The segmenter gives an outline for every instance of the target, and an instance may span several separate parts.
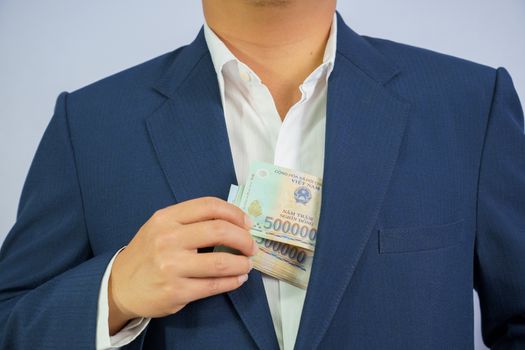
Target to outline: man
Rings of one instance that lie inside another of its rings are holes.
[[[0,345],[2,349],[84,349],[122,347],[129,349],[314,349],[472,349],[472,287],[480,293],[484,341],[493,349],[524,349],[525,345],[525,145],[522,110],[508,73],[413,47],[356,35],[335,12],[336,0],[202,0],[206,24],[192,44],[58,98],[55,113],[41,141],[22,192],[17,219],[2,248],[0,256]],[[322,205],[313,268],[306,292],[252,269],[250,257],[258,251],[249,233],[250,221],[241,210],[224,201],[231,183],[245,183],[248,164],[256,159],[323,177]],[[240,251],[240,256],[212,250],[220,244]]]

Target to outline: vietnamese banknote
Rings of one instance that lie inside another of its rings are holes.
[[[254,225],[250,231],[259,247],[259,253],[253,257],[254,266],[257,270],[303,289],[307,287],[313,259],[320,209],[322,181],[316,177],[266,163],[254,162],[250,168],[250,173],[246,184],[240,186],[232,185],[228,197],[228,201],[243,209],[252,218]],[[223,247],[215,251],[229,251]]]
[[[320,211],[321,200],[322,180],[318,177],[262,162],[253,162],[250,167],[250,173],[246,184],[238,188],[234,199],[240,208],[248,214],[254,223],[251,233],[256,236],[314,251],[317,234],[317,229]]]

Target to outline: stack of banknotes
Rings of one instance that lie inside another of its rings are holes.
[[[228,201],[236,205],[248,214],[252,220],[253,225],[250,231],[259,247],[259,253],[253,257],[254,268],[264,273],[303,289],[307,287],[314,255],[321,202],[322,178],[262,162],[253,162],[250,167],[250,172],[245,185],[231,185]]]

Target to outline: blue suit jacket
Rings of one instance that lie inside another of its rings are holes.
[[[323,198],[316,253],[296,345],[297,349],[468,349],[473,347],[473,286],[480,293],[484,341],[495,349],[525,349],[525,138],[523,132],[523,114],[509,74],[503,69],[497,70],[417,48],[357,35],[339,19],[336,66],[329,80]],[[236,182],[214,67],[201,30],[193,43],[69,94],[61,93],[53,116],[38,147],[22,192],[16,221],[0,252],[0,349],[94,349],[98,290],[104,271],[114,252],[129,242],[143,223],[158,209],[196,197],[211,196],[226,198],[230,184]],[[173,316],[153,320],[145,332],[126,349],[274,349],[278,347],[260,274],[254,270],[247,283],[235,291],[194,302]]]

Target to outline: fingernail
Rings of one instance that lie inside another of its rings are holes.
[[[250,259],[249,260],[250,271],[253,269],[254,265],[253,261]]]
[[[242,275],[238,277],[239,284],[242,284],[247,281],[248,277],[248,275],[246,274],[244,275]]]
[[[245,215],[244,219],[244,223],[246,228],[249,229],[253,226],[253,223],[251,219],[250,219],[248,215]]]

